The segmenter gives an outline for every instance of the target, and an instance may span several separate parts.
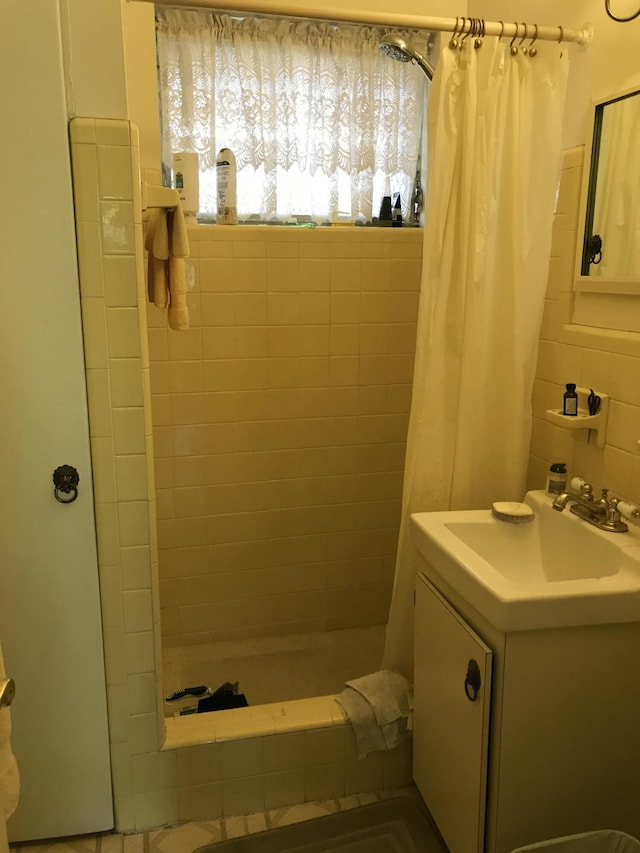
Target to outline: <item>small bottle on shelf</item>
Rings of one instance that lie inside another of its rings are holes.
[[[578,395],[576,391],[576,383],[566,383],[566,389],[563,400],[563,415],[568,416],[577,416],[578,412]]]

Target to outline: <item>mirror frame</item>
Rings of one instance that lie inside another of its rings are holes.
[[[574,286],[574,292],[599,293],[626,295],[640,295],[640,279],[627,277],[614,278],[592,277],[584,273],[586,261],[588,241],[591,235],[597,183],[597,168],[600,149],[600,135],[603,119],[603,111],[605,106],[625,99],[635,94],[640,95],[640,78],[636,78],[623,89],[593,100],[591,106],[592,119],[589,137],[585,150],[577,235]]]

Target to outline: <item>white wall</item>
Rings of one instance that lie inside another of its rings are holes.
[[[67,97],[67,111],[69,116],[89,116],[101,118],[127,118],[127,102],[125,82],[121,0],[59,0],[65,69]],[[25,3],[25,27],[29,26],[26,18],[33,14]]]
[[[563,150],[584,144],[589,127],[592,99],[608,95],[629,85],[635,80],[640,85],[640,64],[638,60],[640,40],[640,19],[624,24],[614,22],[606,15],[604,0],[587,0],[578,4],[571,0],[469,0],[469,13],[486,19],[525,22],[551,26],[562,26],[578,29],[588,22],[594,26],[594,38],[587,48],[570,45],[570,72],[564,121]],[[639,0],[612,0],[613,12],[620,16],[632,14],[640,5]]]

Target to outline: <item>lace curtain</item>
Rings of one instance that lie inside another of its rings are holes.
[[[267,219],[302,214],[323,218],[340,213],[367,220],[378,213],[386,175],[391,176],[392,192],[400,192],[406,217],[420,148],[427,79],[414,64],[392,61],[377,48],[381,33],[371,28],[269,18],[237,18],[198,11],[167,10],[158,11],[157,34],[163,133],[163,160],[170,165],[172,151],[198,152],[201,172],[201,211],[215,212],[215,156],[220,147],[229,147],[237,158],[239,216],[257,215]],[[425,52],[425,33],[408,33],[418,49]]]

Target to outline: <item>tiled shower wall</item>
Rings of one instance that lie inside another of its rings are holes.
[[[136,130],[125,121],[75,118],[70,129],[76,223],[93,473],[104,644],[105,650],[112,776],[117,830],[121,832],[141,831],[181,821],[214,820],[222,816],[245,814],[303,802],[407,785],[411,779],[411,741],[406,741],[396,749],[357,760],[354,737],[337,704],[328,697],[168,720],[165,728],[159,679],[160,644],[151,417],[137,139]]]
[[[167,328],[165,314],[151,305],[148,313],[159,540],[163,641],[175,645],[247,636],[331,630],[386,622],[394,568],[414,354],[421,265],[422,231],[414,229],[192,226],[188,229],[192,256],[188,264],[191,329],[177,333]]]
[[[560,178],[560,187],[556,207],[548,284],[533,401],[533,428],[528,483],[529,488],[544,488],[549,465],[557,460],[566,462],[570,475],[580,475],[596,487],[607,487],[615,495],[640,504],[640,346],[636,336],[604,329],[593,332],[575,326],[568,331],[572,316],[574,271],[584,147],[565,151]],[[562,396],[568,381],[609,395],[611,399],[605,447],[599,448],[593,438],[589,442],[587,430],[570,432],[545,420],[546,409],[562,407]]]

